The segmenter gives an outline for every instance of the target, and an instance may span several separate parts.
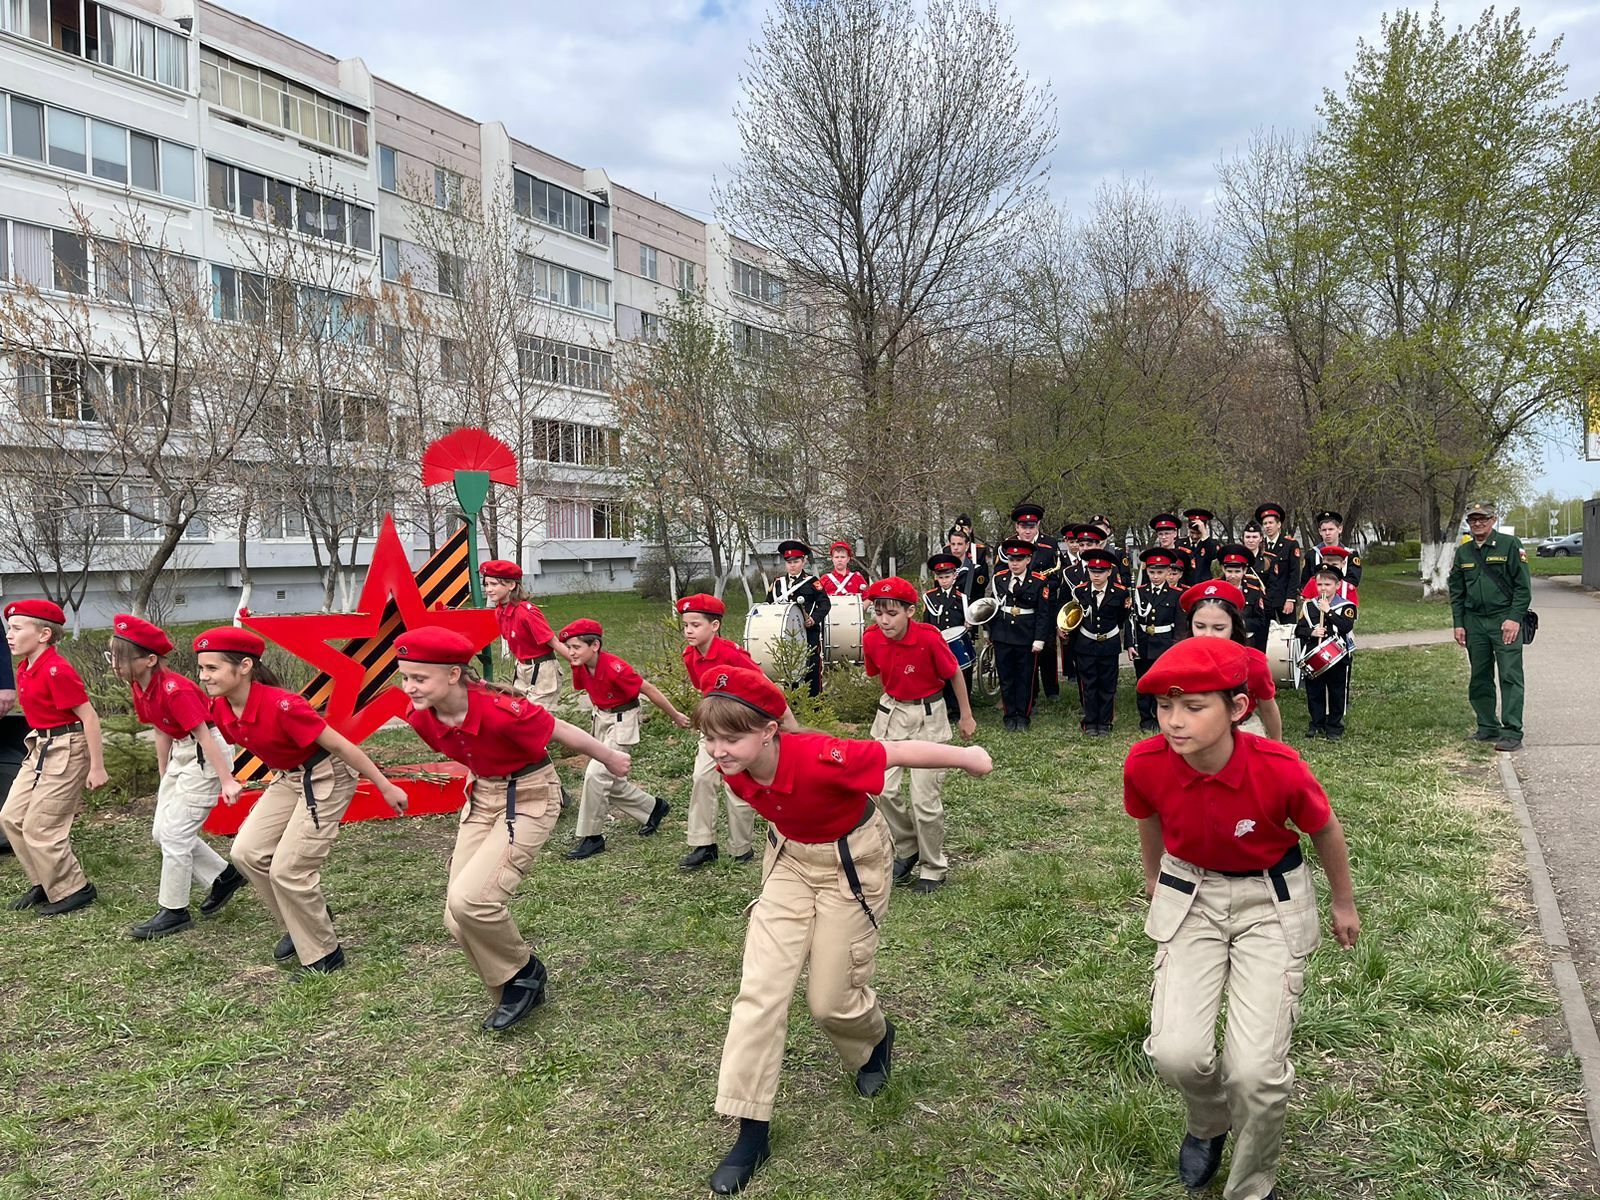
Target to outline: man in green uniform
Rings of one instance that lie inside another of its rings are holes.
[[[1471,669],[1469,697],[1477,719],[1476,740],[1494,742],[1496,751],[1514,751],[1521,748],[1524,681],[1521,623],[1531,603],[1530,573],[1521,541],[1494,528],[1494,505],[1482,501],[1468,506],[1467,519],[1471,536],[1457,546],[1449,581],[1455,641],[1467,649]],[[1499,718],[1496,714],[1496,673],[1499,679]]]

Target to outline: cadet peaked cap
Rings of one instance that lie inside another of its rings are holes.
[[[1199,520],[1208,522],[1214,519],[1214,515],[1210,510],[1199,507],[1185,509],[1182,514],[1184,518],[1194,520]]]
[[[223,626],[204,631],[193,639],[193,648],[196,653],[205,652],[236,653],[259,659],[265,651],[265,642],[260,636],[248,630],[234,626]]]
[[[1026,555],[1031,557],[1037,548],[1036,544],[1025,539],[1017,538],[1003,540],[1001,547],[1003,555],[1007,557]]]
[[[866,589],[864,595],[866,600],[889,599],[915,605],[920,599],[920,594],[914,585],[901,577],[888,577],[872,582]]]
[[[1246,647],[1225,638],[1209,637],[1192,637],[1177,643],[1162,653],[1135,686],[1140,694],[1173,696],[1220,691],[1231,691],[1245,684],[1248,676],[1249,660]]]
[[[1342,514],[1334,510],[1324,510],[1316,514],[1315,521],[1317,525],[1327,522],[1332,522],[1343,526],[1343,521]]]
[[[52,601],[41,599],[24,599],[7,604],[4,610],[4,617],[20,616],[57,624],[66,624],[66,616],[61,606]]]
[[[928,559],[926,564],[929,570],[934,572],[947,571],[954,571],[960,568],[961,560],[952,553],[943,552],[935,554]]]
[[[1110,570],[1116,567],[1117,563],[1116,557],[1108,551],[1100,548],[1091,548],[1084,551],[1081,557],[1082,562],[1090,569]]]
[[[482,563],[479,568],[479,574],[484,577],[520,581],[523,577],[523,570],[518,564],[512,561],[503,559],[493,559]]]
[[[1042,521],[1045,511],[1042,506],[1032,503],[1023,503],[1018,505],[1011,511],[1010,518],[1014,523],[1037,523]]]
[[[557,635],[558,639],[564,642],[572,638],[585,636],[602,637],[603,631],[601,623],[589,618],[579,618],[569,623],[561,629]]]
[[[727,613],[725,603],[719,598],[711,594],[699,593],[680,598],[675,605],[678,614],[696,613],[721,618]]]
[[[767,719],[779,721],[788,707],[783,690],[760,672],[746,668],[730,668],[706,676],[702,684],[702,693],[706,696],[724,696],[746,706]]]
[[[160,627],[133,614],[116,614],[113,620],[114,636],[119,637],[145,652],[159,656],[169,654],[173,647],[170,637]]]
[[[1220,561],[1226,566],[1230,565],[1249,566],[1254,559],[1247,547],[1240,544],[1229,544],[1222,547],[1219,552]]]
[[[1286,511],[1281,505],[1269,502],[1258,506],[1254,513],[1254,517],[1258,521],[1262,520],[1267,516],[1274,516],[1281,521],[1286,518]]]
[[[394,641],[396,656],[402,662],[447,665],[466,665],[473,656],[473,648],[469,639],[456,631],[437,626],[421,626],[403,632]]]
[[[1171,549],[1159,547],[1153,547],[1144,551],[1141,556],[1142,564],[1148,567],[1174,567],[1180,565],[1177,554]]]
[[[1173,513],[1159,513],[1151,517],[1148,524],[1150,528],[1157,531],[1170,529],[1175,530],[1179,528],[1179,518]]]
[[[1241,613],[1245,605],[1245,599],[1241,589],[1223,580],[1211,580],[1197,583],[1187,588],[1180,596],[1180,608],[1186,613],[1191,612],[1199,603],[1209,600],[1224,600]]]
[[[791,560],[808,558],[810,554],[809,548],[802,542],[795,540],[786,540],[778,544],[777,551],[784,559]]]

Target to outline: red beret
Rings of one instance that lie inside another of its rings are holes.
[[[394,642],[396,656],[400,661],[427,664],[452,665],[467,665],[473,657],[473,648],[469,639],[458,632],[439,626],[422,626],[402,632]]]
[[[1241,590],[1236,586],[1223,580],[1211,580],[1197,583],[1187,588],[1180,596],[1180,608],[1187,614],[1201,601],[1215,599],[1227,601],[1237,610],[1244,611],[1245,599]]]
[[[493,559],[482,563],[479,568],[479,574],[484,577],[520,581],[523,577],[523,570],[517,563],[503,559]]]
[[[243,628],[232,626],[223,626],[204,631],[193,639],[193,647],[196,652],[232,652],[259,659],[264,654],[265,642],[261,637]]]
[[[603,636],[603,630],[600,623],[590,618],[580,618],[571,622],[561,629],[558,634],[558,639],[564,642],[572,638],[582,636],[590,636],[599,637]]]
[[[173,647],[170,637],[158,626],[131,614],[117,614],[113,621],[114,635],[127,641],[146,652],[160,656],[170,653]]]
[[[1230,639],[1214,637],[1192,637],[1177,643],[1162,653],[1137,684],[1136,691],[1149,695],[1176,695],[1231,690],[1244,684],[1248,678],[1249,662],[1247,649]]]
[[[726,607],[723,601],[714,595],[699,593],[680,598],[675,607],[679,615],[693,612],[720,618],[725,615]]]
[[[747,668],[731,668],[713,675],[707,674],[702,685],[702,691],[705,696],[721,695],[737,701],[761,715],[775,721],[780,720],[788,705],[783,690],[760,672]]]
[[[864,595],[867,600],[890,599],[910,604],[916,604],[921,598],[916,586],[901,577],[888,577],[872,582],[866,589]]]
[[[842,550],[853,554],[853,546],[848,541],[834,541],[830,547],[830,553],[835,550]]]
[[[13,602],[7,605],[4,610],[4,617],[20,616],[57,624],[66,624],[66,616],[61,606],[52,601],[41,599],[26,599]]]

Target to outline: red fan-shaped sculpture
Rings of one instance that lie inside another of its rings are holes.
[[[509,446],[484,430],[476,428],[461,428],[436,440],[428,446],[422,459],[422,484],[426,486],[449,482],[461,471],[485,473],[492,482],[513,487],[519,482],[516,457]]]

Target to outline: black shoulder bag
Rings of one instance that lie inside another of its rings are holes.
[[[1539,617],[1530,607],[1525,613],[1521,623],[1521,640],[1524,645],[1532,645],[1539,626]],[[1514,590],[1507,582],[1501,573],[1490,571],[1483,557],[1481,546],[1475,546],[1474,550],[1479,562],[1479,567],[1491,574],[1509,602],[1514,598]]]

